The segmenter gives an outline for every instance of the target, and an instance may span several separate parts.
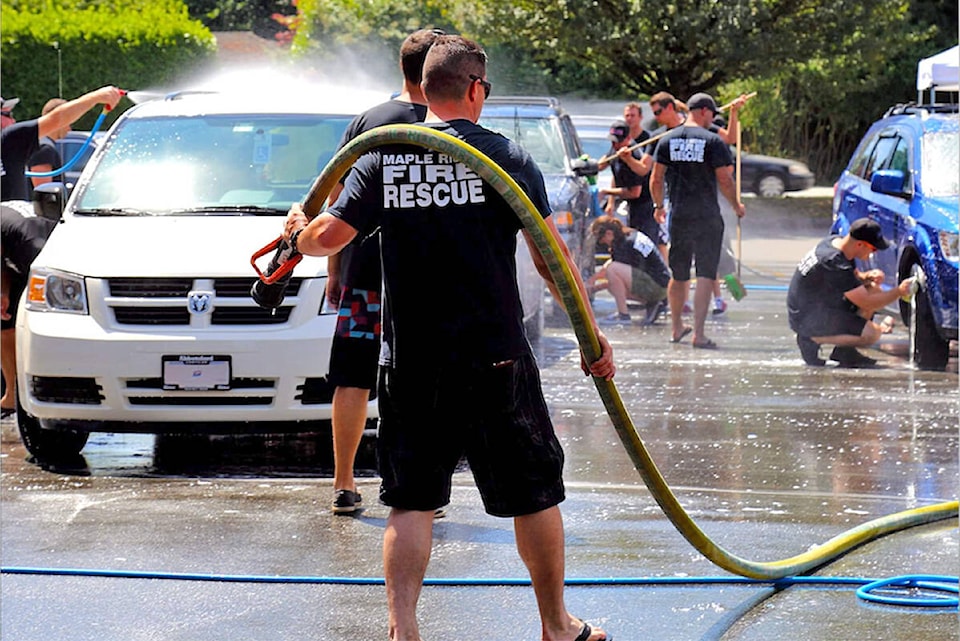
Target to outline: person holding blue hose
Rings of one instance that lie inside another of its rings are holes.
[[[93,107],[102,104],[109,110],[116,106],[123,94],[122,90],[112,86],[105,86],[61,105],[36,119],[20,122],[16,122],[10,109],[3,108],[0,124],[0,201],[29,200],[30,193],[25,172],[27,163],[32,154],[38,149],[41,139],[75,122]],[[0,98],[4,105],[16,99],[4,100]]]
[[[449,502],[453,474],[462,455],[466,455],[488,514],[513,518],[518,551],[530,574],[539,608],[543,641],[602,641],[612,637],[568,613],[564,600],[564,535],[559,503],[564,499],[563,454],[544,400],[535,359],[524,332],[515,265],[516,235],[523,227],[508,203],[473,171],[444,154],[411,144],[377,148],[361,157],[347,175],[340,198],[308,223],[300,205],[292,206],[282,235],[293,249],[307,255],[331,255],[358,235],[380,230],[384,285],[383,335],[378,392],[381,421],[378,442],[382,502],[391,508],[384,535],[383,553],[389,620],[389,638],[393,641],[420,641],[416,608],[430,556],[435,509]],[[542,175],[531,157],[513,142],[476,124],[492,84],[486,78],[486,54],[479,45],[460,36],[439,36],[426,56],[422,87],[428,103],[427,125],[476,147],[517,181],[540,212],[585,298],[584,285],[552,219]],[[581,365],[586,373],[608,380],[615,375],[612,347],[598,330],[601,354],[597,362]],[[525,229],[523,233],[535,263],[555,296],[559,295],[543,257]]]

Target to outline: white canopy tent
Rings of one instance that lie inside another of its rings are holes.
[[[917,79],[918,103],[923,103],[924,92],[929,91],[929,102],[934,103],[936,92],[957,92],[960,88],[960,46],[956,46],[928,58],[920,60],[918,64]]]

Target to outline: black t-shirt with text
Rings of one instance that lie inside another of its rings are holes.
[[[480,367],[515,358],[530,351],[523,328],[522,309],[516,278],[516,239],[522,223],[508,203],[476,173],[445,154],[418,146],[400,145],[378,148],[360,158],[347,176],[341,197],[327,210],[365,235],[380,228],[385,296],[381,364],[398,368]],[[514,178],[544,218],[551,213],[541,172],[527,152],[506,138],[464,119],[428,125],[461,139],[478,149]]]

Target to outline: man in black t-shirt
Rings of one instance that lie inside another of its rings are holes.
[[[722,242],[724,226],[717,197],[718,186],[739,217],[746,213],[737,196],[733,175],[733,159],[726,144],[718,135],[707,130],[717,112],[716,103],[710,95],[700,93],[693,96],[687,102],[690,115],[685,124],[672,130],[658,142],[654,153],[655,163],[651,175],[650,184],[658,223],[665,221],[664,198],[668,192],[671,205],[669,228],[670,241],[669,264],[673,276],[668,289],[672,328],[671,342],[678,342],[692,332],[692,345],[697,348],[716,349],[716,343],[704,335],[705,321],[713,294]],[[692,265],[695,257],[697,284],[694,296],[694,328],[684,326],[681,314],[684,302],[688,296]]]
[[[377,361],[380,348],[381,328],[381,267],[379,233],[375,231],[368,235],[359,235],[340,252],[328,259],[327,299],[330,305],[338,308],[337,328],[332,343],[329,378],[335,389],[332,404],[332,423],[334,466],[334,496],[331,510],[337,514],[352,514],[362,507],[362,499],[354,479],[354,463],[366,422],[369,397],[377,382]],[[406,38],[400,49],[400,67],[404,78],[402,91],[396,98],[376,106],[357,116],[347,128],[340,144],[341,148],[359,135],[378,126],[397,123],[413,123],[422,121],[427,113],[426,101],[420,88],[423,62],[432,43],[441,32],[431,29],[417,30]],[[342,182],[330,193],[329,202],[335,202],[342,188]]]
[[[377,444],[381,483],[380,500],[391,508],[385,529],[383,553],[391,639],[419,639],[416,609],[430,555],[434,510],[449,501],[453,472],[465,454],[488,514],[513,518],[519,551],[530,572],[545,637],[553,639],[603,641],[608,635],[569,614],[564,601],[564,541],[559,503],[565,498],[562,477],[563,452],[546,408],[535,360],[524,331],[515,262],[517,232],[522,226],[507,201],[473,171],[447,154],[412,145],[391,145],[361,156],[348,174],[340,198],[308,224],[299,204],[292,207],[283,234],[293,248],[311,256],[335,253],[357,236],[380,228],[384,286],[384,330],[378,398],[381,419]],[[513,177],[543,217],[584,297],[583,283],[551,216],[543,178],[532,158],[519,145],[476,124],[492,84],[486,79],[486,54],[477,44],[459,36],[438,36],[427,55],[422,86],[429,105],[426,123],[475,147]],[[615,375],[611,346],[600,332],[601,357],[584,370],[607,380]],[[526,230],[523,234],[538,270],[556,294],[546,262]],[[588,321],[597,328],[590,309]]]
[[[123,94],[117,87],[106,86],[63,104],[36,119],[17,123],[9,110],[5,109],[2,114],[0,140],[0,201],[19,200],[30,200],[30,194],[25,172],[28,160],[37,149],[41,138],[72,124],[94,106],[101,104],[111,110],[119,101]]]
[[[874,251],[887,249],[888,243],[882,235],[879,223],[863,217],[854,222],[846,236],[832,236],[822,241],[801,260],[794,274],[788,291],[787,302],[789,325],[797,334],[797,342],[804,360],[808,365],[823,366],[826,362],[818,354],[820,344],[832,344],[836,346],[829,358],[844,367],[862,367],[874,365],[876,361],[860,353],[856,348],[875,344],[882,334],[891,332],[893,317],[886,317],[880,324],[872,321],[874,314],[898,298],[909,294],[914,278],[906,278],[898,286],[885,291],[880,287],[886,277],[881,270],[858,271],[854,260],[866,260]]]
[[[16,406],[15,386],[16,374],[15,329],[18,304],[27,284],[31,264],[42,249],[48,237],[56,225],[55,221],[35,216],[28,210],[24,211],[28,205],[19,201],[0,205],[0,364],[5,385],[4,393],[0,401],[0,415],[5,416],[13,412]]]
[[[28,159],[27,168],[30,172],[48,174],[60,169],[63,165],[63,161],[54,141],[64,137],[71,129],[69,124],[64,127],[49,134],[40,139],[38,148]],[[46,176],[28,176],[29,183],[28,185],[31,196],[34,188],[42,184],[55,181],[64,182],[62,176],[58,174]],[[59,98],[54,98],[47,101],[40,114],[45,115],[60,105],[65,104],[66,100]]]

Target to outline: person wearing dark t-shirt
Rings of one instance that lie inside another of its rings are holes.
[[[334,496],[331,509],[336,514],[352,514],[362,507],[362,497],[357,488],[354,476],[354,463],[364,430],[370,393],[376,386],[381,334],[381,268],[379,233],[375,231],[367,236],[359,235],[340,252],[328,259],[327,299],[338,311],[337,325],[332,344],[329,379],[335,387],[332,404],[332,424],[334,463]],[[440,31],[424,28],[411,34],[401,44],[399,60],[404,79],[402,92],[393,99],[375,106],[359,115],[348,125],[340,144],[341,148],[359,135],[378,126],[397,123],[413,123],[422,121],[427,113],[426,101],[420,88],[423,62],[427,52]],[[335,202],[342,188],[340,182],[330,195],[329,202]]]
[[[63,166],[63,160],[54,142],[64,137],[71,129],[69,124],[64,127],[49,134],[40,139],[38,149],[28,158],[27,169],[31,172],[43,174],[49,174],[58,170]],[[32,197],[33,189],[42,184],[55,181],[64,182],[60,174],[29,176],[28,189]],[[57,107],[67,102],[61,98],[54,98],[47,101],[40,114],[45,115]]]
[[[377,446],[382,502],[391,508],[385,528],[383,557],[391,639],[419,639],[416,608],[430,556],[434,510],[449,501],[453,475],[462,456],[466,456],[488,514],[513,518],[518,550],[530,573],[545,639],[603,641],[608,635],[571,615],[564,604],[564,538],[559,503],[565,498],[562,477],[563,452],[547,411],[533,354],[525,335],[514,260],[520,221],[505,199],[468,167],[445,154],[412,144],[377,148],[361,157],[349,172],[339,199],[309,223],[299,204],[292,206],[282,234],[290,245],[308,256],[333,254],[358,235],[380,228],[384,282],[383,341],[378,398],[381,419]],[[540,213],[583,295],[584,286],[552,218],[542,175],[532,158],[517,144],[476,124],[492,84],[486,79],[486,53],[475,43],[460,36],[439,36],[426,56],[422,87],[429,104],[426,124],[471,144],[513,177]],[[610,380],[615,374],[612,347],[600,332],[600,358],[592,364],[580,363],[587,373]],[[526,229],[522,232],[535,264],[554,294],[558,293],[545,261]],[[596,328],[591,309],[587,321]]]
[[[37,150],[41,139],[72,124],[94,106],[102,104],[111,109],[119,102],[123,94],[117,87],[106,86],[58,106],[49,112],[36,119],[17,123],[9,110],[5,110],[2,115],[0,137],[0,201],[29,200],[30,192],[25,173],[29,158]]]
[[[641,231],[625,228],[619,219],[607,215],[597,218],[591,225],[590,230],[598,246],[608,247],[611,258],[588,281],[588,287],[595,291],[603,289],[609,290],[617,305],[617,311],[606,318],[600,319],[600,323],[631,323],[627,300],[633,300],[646,305],[646,315],[641,324],[650,326],[666,308],[666,292],[671,275],[654,242]]]
[[[672,328],[671,342],[678,342],[692,332],[692,346],[699,348],[716,348],[716,343],[704,335],[704,327],[716,280],[724,227],[717,198],[718,188],[740,217],[746,213],[743,204],[738,201],[733,175],[733,160],[728,147],[718,135],[707,130],[718,109],[711,95],[700,93],[693,96],[686,102],[690,115],[685,124],[672,130],[658,142],[654,155],[655,163],[651,173],[650,184],[658,223],[665,221],[664,198],[668,193],[671,205],[669,228],[670,244],[669,265],[673,276],[668,289]],[[694,295],[694,324],[692,328],[684,326],[681,314],[688,293],[694,257],[696,266],[697,284]]]
[[[0,205],[0,270],[0,300],[0,361],[5,387],[0,403],[0,412],[4,416],[13,412],[16,406],[15,386],[16,376],[15,328],[18,304],[27,285],[30,266],[43,247],[48,237],[56,225],[55,221],[33,215],[28,211],[21,211],[14,205],[28,205],[14,202]]]
[[[887,248],[890,244],[882,235],[879,223],[863,217],[854,222],[846,236],[831,236],[823,240],[800,261],[790,283],[787,298],[789,327],[797,334],[797,342],[804,360],[808,365],[823,366],[826,362],[818,354],[820,344],[831,344],[836,346],[829,358],[844,367],[868,367],[876,364],[875,360],[860,353],[855,347],[865,347],[876,343],[882,334],[892,331],[893,319],[888,316],[880,323],[873,322],[874,313],[901,297],[910,294],[914,279],[908,278],[885,292],[880,286],[885,280],[884,272],[876,269],[862,272],[856,269],[855,260],[866,260],[873,252]]]

